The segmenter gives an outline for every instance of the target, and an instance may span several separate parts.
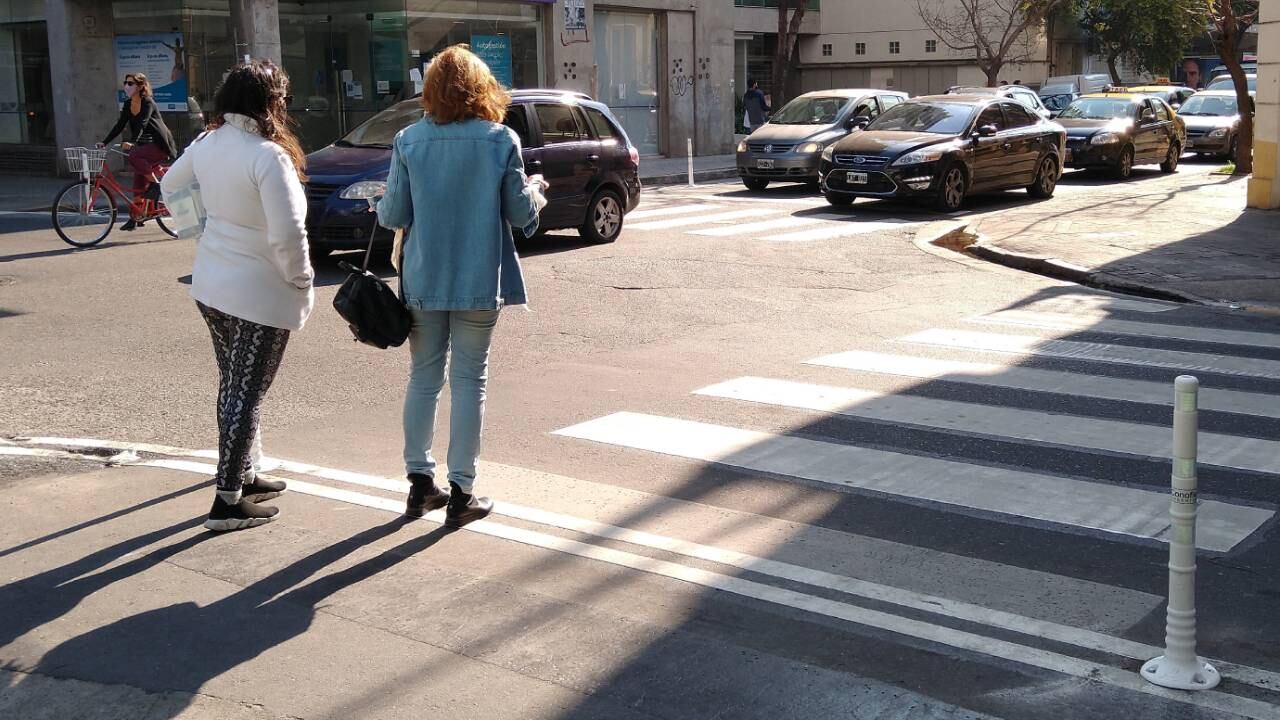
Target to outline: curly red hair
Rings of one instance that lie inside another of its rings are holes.
[[[436,124],[446,124],[476,118],[498,123],[503,123],[511,97],[498,82],[486,64],[470,51],[468,45],[460,44],[448,48],[433,59],[427,70],[422,98],[423,108]]]

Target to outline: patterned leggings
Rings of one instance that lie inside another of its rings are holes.
[[[210,331],[220,375],[217,411],[219,434],[218,461],[216,478],[217,490],[234,493],[239,490],[243,483],[253,479],[251,454],[260,419],[260,406],[279,368],[289,337],[289,331],[262,325],[226,314],[197,302]]]

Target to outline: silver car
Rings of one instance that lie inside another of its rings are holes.
[[[772,115],[769,121],[740,143],[737,149],[737,164],[740,177],[748,190],[763,190],[772,182],[796,182],[817,184],[819,180],[819,162],[825,148],[864,126],[882,112],[908,98],[905,93],[887,90],[861,89],[835,89],[807,93],[794,99]]]
[[[1191,96],[1177,112],[1185,124],[1187,137],[1186,150],[1203,155],[1215,155],[1235,159],[1240,118],[1235,90],[1227,91],[1202,91]]]

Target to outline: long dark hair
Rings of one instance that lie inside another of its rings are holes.
[[[305,157],[300,142],[290,128],[290,120],[287,110],[287,99],[289,95],[289,80],[285,71],[266,58],[246,64],[241,64],[230,71],[216,93],[209,128],[216,129],[226,124],[225,115],[232,114],[247,116],[255,121],[262,136],[283,148],[294,164],[300,180],[305,180]]]

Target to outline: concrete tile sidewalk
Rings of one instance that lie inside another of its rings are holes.
[[[46,211],[50,208],[57,193],[70,182],[70,178],[42,176],[0,175],[0,212]]]
[[[1245,209],[1246,179],[1211,174],[1208,168],[1192,165],[1171,176],[1147,176],[1125,184],[1108,185],[1105,181],[1084,181],[1098,186],[1085,192],[1060,192],[1052,201],[1025,204],[970,221],[968,230],[981,236],[975,254],[989,260],[1101,287],[1144,292],[1198,302],[1223,303],[1280,311],[1280,213]]]

